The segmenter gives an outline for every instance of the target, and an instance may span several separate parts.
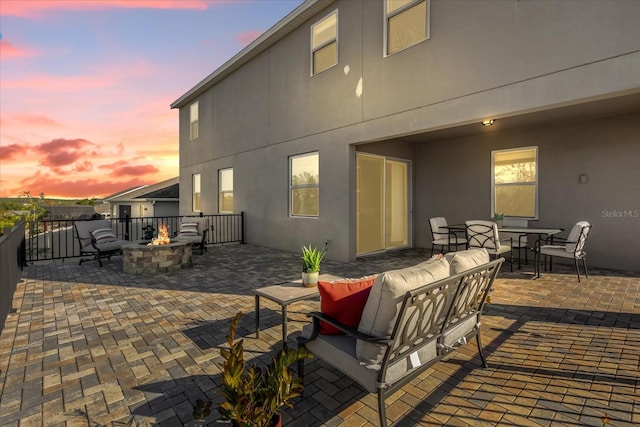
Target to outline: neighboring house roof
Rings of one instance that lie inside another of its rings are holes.
[[[112,203],[115,203],[129,201],[141,201],[141,199],[152,200],[157,200],[161,199],[179,201],[179,177],[175,177],[155,184],[140,187],[126,191],[115,196],[105,199]]]
[[[297,28],[320,11],[334,2],[336,0],[307,0],[297,8],[217,69],[178,99],[171,104],[171,108],[180,108],[188,104],[217,83],[260,54],[265,51]]]
[[[179,199],[179,183],[176,183],[167,187],[156,190],[135,198],[159,199]]]
[[[132,187],[128,189],[115,193],[104,198],[105,201],[108,200],[125,195],[126,194],[146,187],[149,186],[145,184],[145,185],[140,186]]]

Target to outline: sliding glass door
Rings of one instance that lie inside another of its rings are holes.
[[[356,158],[356,189],[357,193],[356,204],[357,228],[357,255],[381,251],[409,245],[409,163],[371,154],[357,153]]]

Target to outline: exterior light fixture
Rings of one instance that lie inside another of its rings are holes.
[[[486,127],[486,126],[490,126],[494,124],[495,120],[493,119],[487,119],[482,121],[482,125]]]

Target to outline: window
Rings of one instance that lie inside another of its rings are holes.
[[[192,174],[192,210],[195,212],[200,212],[201,208],[201,176],[198,172],[198,174]]]
[[[528,147],[519,149],[492,151],[492,214],[501,213],[508,217],[537,218],[538,209],[537,198],[537,147]]]
[[[291,216],[296,216],[315,217],[319,216],[319,154],[315,152],[290,157],[290,212]]]
[[[429,38],[428,16],[429,0],[386,0],[385,5],[385,35],[386,45],[385,49],[386,55],[390,55],[414,45]]]
[[[198,138],[199,134],[199,118],[198,120],[199,112],[199,102],[196,101],[190,105],[190,140],[194,140],[194,139]]]
[[[337,39],[337,28],[338,14],[337,10],[332,13],[315,24],[311,28],[311,62],[312,75],[319,73],[337,64],[338,62]]]
[[[233,204],[233,168],[219,170],[219,213],[233,213],[234,209]]]

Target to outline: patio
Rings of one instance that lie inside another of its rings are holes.
[[[245,312],[238,331],[249,356],[262,365],[281,346],[280,307],[268,301],[262,302],[260,339],[255,338],[254,298],[251,289],[299,278],[299,255],[250,245],[211,247],[202,256],[194,255],[192,268],[155,276],[123,274],[121,257],[114,257],[100,269],[95,261],[78,266],[76,260],[34,263],[25,269],[12,304],[18,311],[8,317],[0,339],[0,426],[67,426],[140,425],[181,426],[192,421],[192,404],[200,397],[218,403],[220,348],[225,342],[229,319],[239,310]],[[573,266],[559,266],[535,281],[531,264],[511,273],[504,267],[485,312],[483,338],[490,369],[482,369],[474,346],[469,346],[428,370],[426,374],[404,387],[388,401],[387,415],[400,425],[625,426],[640,425],[640,277],[619,272],[590,270],[590,277],[578,284]],[[315,360],[308,364],[304,397],[282,413],[284,426],[362,426],[377,422],[375,397],[362,391],[354,382]],[[361,259],[349,264],[325,261],[321,271],[339,276],[354,277],[411,265],[428,257],[428,251],[408,250]],[[293,345],[308,312],[319,308],[318,301],[296,303],[290,307],[289,344]]]

